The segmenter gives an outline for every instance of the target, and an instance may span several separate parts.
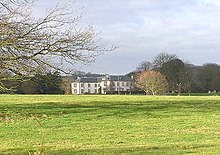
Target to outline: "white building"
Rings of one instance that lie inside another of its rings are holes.
[[[101,75],[94,77],[78,77],[76,81],[71,84],[72,90],[72,94],[98,94],[117,93],[130,93],[131,91],[131,86],[132,82],[130,77],[126,76],[112,76],[107,74],[105,75]]]

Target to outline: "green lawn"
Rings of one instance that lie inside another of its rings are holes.
[[[208,96],[204,97],[198,96],[160,96],[156,97],[148,96],[120,96],[114,95],[110,96],[76,96],[30,95],[0,95],[0,155],[16,154],[20,155],[29,154],[36,154],[40,152],[42,138],[41,127],[37,120],[39,119],[44,129],[44,155],[87,154],[147,154],[151,155],[156,154],[214,154],[212,155],[220,154],[220,96]]]

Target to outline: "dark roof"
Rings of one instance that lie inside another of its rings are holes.
[[[131,78],[127,76],[122,75],[116,76],[118,75],[110,75],[110,80],[113,81],[131,81]]]
[[[63,81],[75,81],[76,77],[75,79],[73,76],[63,76],[61,77]]]
[[[113,81],[131,81],[131,78],[129,76],[119,75],[109,75],[111,76],[107,75],[102,75],[104,76],[92,77],[78,77],[77,81],[83,83],[98,83],[102,81],[103,79],[103,81],[107,80],[108,82],[108,80]]]
[[[80,82],[85,83],[97,83],[101,81],[101,78],[99,77],[81,77],[77,80]]]
[[[103,77],[105,75],[101,74],[103,75],[99,74],[87,74],[84,76],[81,77],[97,77],[95,78],[99,77]]]

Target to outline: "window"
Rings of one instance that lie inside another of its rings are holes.
[[[74,89],[74,94],[77,94],[77,89]]]
[[[92,90],[88,89],[88,93],[91,93],[91,91]]]
[[[75,89],[77,86],[77,84],[75,82],[74,85]]]
[[[122,82],[122,86],[124,86],[124,82]]]
[[[88,87],[91,87],[91,84],[88,84]]]
[[[81,88],[81,94],[85,93],[84,92],[83,88],[82,90]]]
[[[98,92],[96,88],[95,90],[95,94],[99,93]]]
[[[97,87],[97,84],[95,84],[95,87]]]
[[[107,82],[104,82],[104,86],[107,86]]]
[[[129,87],[129,82],[126,82],[126,86]]]
[[[84,85],[85,84],[81,83],[81,87],[84,87]]]
[[[120,84],[121,83],[117,82],[117,86],[120,86]]]
[[[100,87],[100,84],[98,84],[98,87]]]

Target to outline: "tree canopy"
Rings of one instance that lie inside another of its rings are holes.
[[[98,33],[95,32],[92,26],[80,27],[78,26],[82,18],[82,14],[74,15],[73,8],[69,7],[69,4],[65,4],[61,5],[57,4],[54,9],[48,11],[44,16],[37,18],[32,15],[33,9],[32,7],[34,2],[33,0],[4,0],[0,2],[0,71],[1,75],[7,74],[7,76],[0,76],[0,90],[11,90],[11,88],[7,88],[4,81],[9,80],[22,80],[36,74],[44,72],[47,70],[58,70],[67,73],[67,70],[62,67],[62,64],[70,64],[72,67],[76,62],[84,63],[82,64],[93,62],[97,56],[106,51],[113,50],[117,47],[113,46],[107,48],[105,43],[103,45],[97,37]],[[57,63],[58,60],[62,60],[62,63]]]
[[[220,66],[216,64],[212,63],[208,63],[206,64],[205,64],[199,69],[197,78],[199,85],[200,86],[202,90],[207,92],[211,90],[220,90]]]
[[[160,69],[161,73],[165,76],[169,84],[169,88],[173,91],[179,91],[180,87],[184,84],[185,84],[186,76],[185,71],[185,67],[183,61],[179,59],[174,59],[169,61],[165,63],[164,63]]]
[[[153,61],[152,62],[147,60],[140,63],[135,71],[129,73],[129,75],[131,75],[135,76],[142,71],[146,70],[157,71],[158,71],[165,76],[169,85],[168,90],[170,92],[178,92],[179,95],[181,91],[182,92],[188,93],[195,92],[216,92],[220,91],[220,65],[213,63],[205,63],[202,65],[196,65],[189,63],[191,62],[180,60],[176,54],[160,53],[159,54],[155,56]],[[149,70],[149,66],[151,67]]]
[[[145,61],[141,62],[138,66],[136,70],[139,71],[144,71],[151,70],[153,67],[152,63],[148,61]]]
[[[141,89],[147,94],[151,94],[153,95],[160,94],[165,92],[167,86],[167,82],[166,79],[160,72],[156,71],[143,71],[139,73],[138,73],[136,81],[136,86]]]
[[[157,55],[155,57],[152,63],[154,66],[154,68],[158,68],[162,67],[163,64],[168,62],[169,61],[174,60],[172,59],[176,59],[179,57],[175,54],[170,54],[163,52],[161,53],[160,53]]]

